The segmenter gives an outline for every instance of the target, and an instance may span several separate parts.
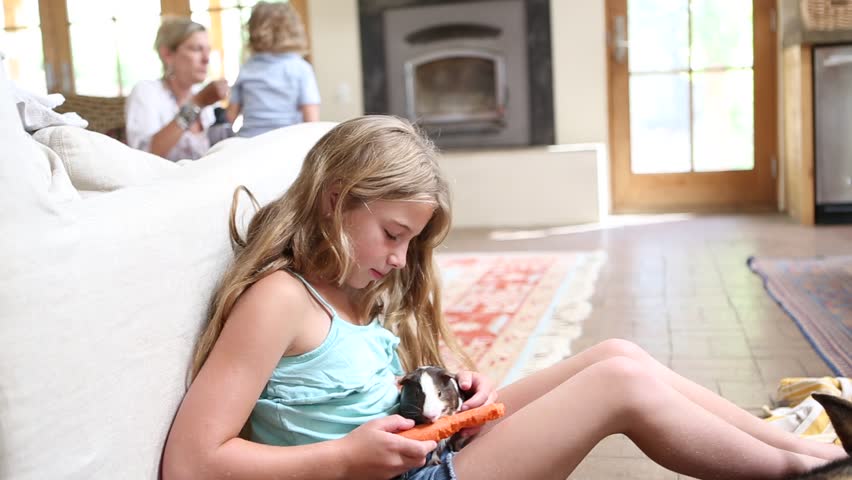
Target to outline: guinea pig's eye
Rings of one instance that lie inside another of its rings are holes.
[[[442,398],[443,397],[443,393],[442,391],[438,391],[438,398]]]

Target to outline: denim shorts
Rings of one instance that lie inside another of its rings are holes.
[[[441,463],[438,465],[420,467],[410,470],[398,478],[401,480],[456,480],[456,477],[453,464],[453,457],[457,452],[450,451],[450,449],[445,449],[441,455]]]

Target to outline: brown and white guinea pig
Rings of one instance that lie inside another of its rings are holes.
[[[416,424],[431,423],[441,417],[458,412],[465,400],[470,397],[469,393],[461,390],[455,375],[440,367],[432,366],[424,366],[416,369],[405,376],[400,382],[401,387],[400,398],[400,415],[406,418],[413,419]]]

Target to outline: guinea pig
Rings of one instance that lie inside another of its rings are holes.
[[[459,411],[463,403],[469,396],[460,389],[456,376],[443,368],[434,366],[426,366],[415,369],[400,380],[401,387],[400,398],[400,415],[406,418],[413,419],[416,424],[432,423],[439,418]]]

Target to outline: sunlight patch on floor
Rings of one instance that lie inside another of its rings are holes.
[[[496,230],[490,233],[489,238],[496,241],[503,241],[544,238],[554,236],[603,230],[633,226],[678,222],[684,221],[694,218],[695,214],[657,214],[635,215],[611,215],[606,217],[600,222],[533,229],[513,230]]]

